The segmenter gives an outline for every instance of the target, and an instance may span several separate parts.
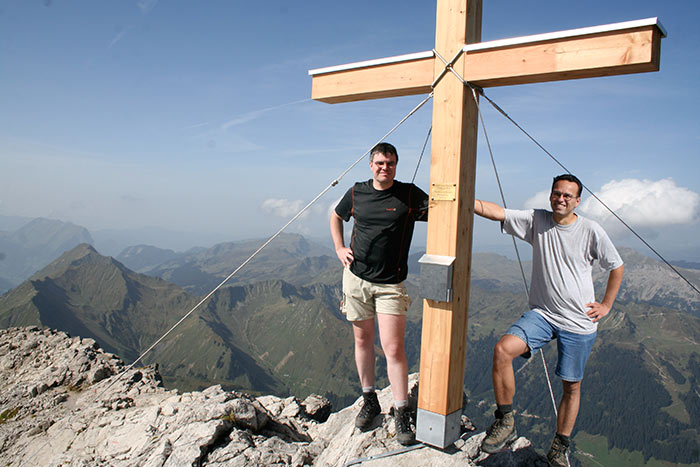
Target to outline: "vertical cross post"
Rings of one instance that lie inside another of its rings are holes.
[[[459,438],[465,365],[467,316],[471,255],[477,136],[477,108],[470,89],[449,72],[437,84],[434,91],[430,184],[431,201],[428,226],[426,254],[454,257],[452,276],[452,302],[424,301],[416,439],[442,448]],[[436,52],[449,61],[467,44],[480,42],[482,0],[439,0],[436,18]],[[439,76],[445,66],[441,60],[434,60],[435,76]],[[464,57],[463,53],[453,66],[457,70],[463,67]]]

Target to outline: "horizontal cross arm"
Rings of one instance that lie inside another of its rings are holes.
[[[327,103],[339,103],[380,98],[429,93],[433,79],[434,67],[434,60],[432,51],[418,54],[413,54],[380,60],[374,60],[324,69],[312,70],[308,73],[312,75],[312,98]]]
[[[597,27],[467,45],[459,70],[464,79],[483,88],[498,86],[655,71],[659,69],[661,39],[665,34],[660,24],[654,18],[650,19]],[[431,51],[309,71],[312,78],[312,98],[327,103],[336,103],[429,93],[435,77],[434,55]]]
[[[561,80],[600,77],[605,76],[658,71],[660,62],[660,42],[665,33],[657,23],[620,29],[607,30],[601,27],[588,29],[599,29],[599,32],[546,39],[548,35],[542,35],[545,39],[528,42],[514,42],[509,45],[507,41],[495,41],[491,47],[488,43],[477,44],[478,47],[465,46],[465,55],[464,65],[460,72],[466,81],[484,88],[489,87]]]

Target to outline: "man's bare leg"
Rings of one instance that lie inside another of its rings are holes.
[[[571,435],[578,413],[580,402],[580,394],[581,382],[562,381],[563,389],[563,395],[559,405],[557,420],[557,430],[547,455],[548,462],[554,466],[561,466],[565,467],[569,465],[567,454],[570,444],[569,436]]]
[[[563,393],[559,406],[557,420],[557,433],[569,437],[573,430],[579,409],[580,403],[580,394],[581,382],[576,382],[562,381]]]
[[[407,396],[408,372],[407,359],[405,352],[404,339],[406,320],[405,315],[394,315],[379,313],[377,317],[381,344],[387,361],[387,371],[392,390],[392,393],[395,401],[407,401]]]
[[[387,360],[387,372],[391,385],[395,408],[394,419],[397,439],[401,445],[410,445],[415,443],[415,434],[411,427],[411,412],[408,406],[407,388],[408,384],[408,367],[405,352],[404,337],[406,321],[405,315],[394,315],[377,313],[381,344]]]
[[[498,405],[512,405],[515,392],[515,380],[513,368],[513,360],[527,351],[529,346],[521,339],[513,335],[507,334],[502,337],[496,345],[494,349],[492,368],[492,379],[495,398]]]
[[[372,428],[374,418],[381,413],[381,408],[374,388],[375,382],[375,354],[374,350],[375,330],[375,320],[373,318],[365,320],[353,322],[353,332],[355,344],[355,359],[358,373],[363,390],[363,402],[359,412],[355,420],[355,426],[362,431],[365,431]]]
[[[494,392],[498,408],[494,422],[488,429],[481,446],[482,451],[489,453],[495,453],[507,447],[517,436],[512,408],[513,399],[515,392],[515,377],[513,369],[513,360],[528,350],[527,344],[521,338],[511,335],[504,335],[495,346],[493,356],[492,377]]]
[[[366,320],[352,322],[354,339],[355,353],[355,361],[362,388],[363,387],[375,386],[375,353],[374,349],[375,333],[375,320],[371,318]]]

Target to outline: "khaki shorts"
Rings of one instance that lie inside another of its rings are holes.
[[[345,268],[343,274],[343,297],[341,310],[345,314],[348,321],[359,321],[374,318],[376,313],[398,315],[405,315],[411,304],[411,300],[403,283],[395,284],[380,284],[369,282],[359,278],[350,272],[349,268]]]

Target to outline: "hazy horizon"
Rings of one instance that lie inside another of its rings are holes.
[[[277,232],[271,232],[262,236],[242,236],[238,238],[231,238],[224,234],[169,231],[160,227],[146,226],[136,229],[111,229],[93,230],[86,226],[73,224],[88,230],[99,253],[108,256],[117,256],[127,247],[145,245],[172,250],[178,253],[183,253],[193,248],[209,248],[222,243],[258,240],[262,243]],[[490,241],[483,239],[474,242],[472,251],[476,253],[495,253],[513,260],[517,259],[510,237],[502,234],[494,235],[499,230],[497,224],[476,218],[477,221],[487,225],[493,223]],[[0,232],[12,232],[19,229],[36,218],[28,218],[0,215]],[[299,234],[308,240],[328,248],[332,253],[333,245],[330,235],[312,235],[285,229],[284,233]],[[659,251],[665,260],[673,262],[685,261],[693,263],[700,262],[700,252],[690,252],[695,254],[685,254],[674,256],[670,252]],[[411,246],[411,254],[425,251],[425,224],[418,224],[417,234]],[[645,256],[658,260],[661,260],[654,252],[640,242],[637,246],[621,243],[616,246],[630,248]],[[519,254],[522,260],[527,261],[531,260],[531,248],[523,242],[518,241]],[[652,241],[645,239],[653,248],[658,250]],[[349,225],[345,235],[348,237],[351,228]],[[51,219],[56,221],[65,222],[59,219]]]

